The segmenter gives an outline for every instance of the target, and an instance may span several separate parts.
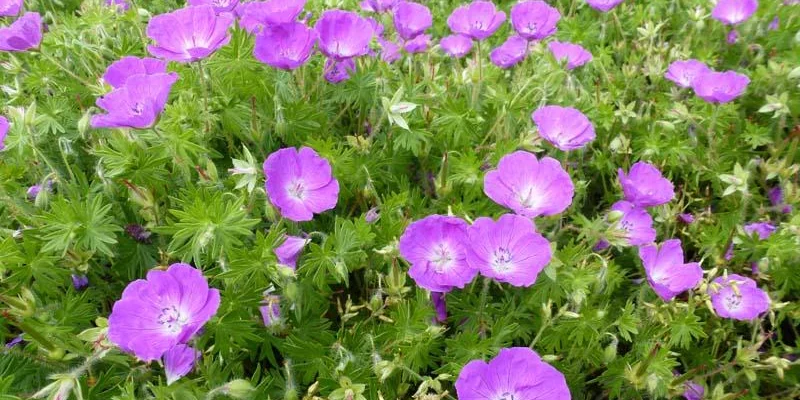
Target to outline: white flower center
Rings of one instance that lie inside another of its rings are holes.
[[[174,334],[181,331],[188,321],[187,315],[186,317],[175,305],[162,308],[161,313],[158,317],[157,322],[167,331]]]
[[[500,247],[494,251],[491,263],[491,267],[495,272],[502,273],[507,273],[512,270],[514,266],[513,262],[513,258],[510,250],[502,247]]]
[[[434,246],[429,257],[429,262],[433,265],[435,273],[443,273],[447,271],[455,258],[454,253],[446,242],[441,242]]]
[[[301,180],[295,180],[288,185],[286,190],[287,190],[289,197],[299,201],[303,201],[306,197],[306,192],[305,183]]]
[[[498,396],[493,398],[492,400],[522,400],[522,398],[518,396],[514,393],[508,392],[503,392],[503,393],[498,395]]]
[[[741,307],[742,303],[742,297],[732,292],[723,298],[723,302],[726,309],[730,311],[736,311]]]
[[[524,208],[529,209],[533,208],[538,206],[539,200],[536,198],[533,187],[529,187],[517,193],[517,197],[518,201]]]

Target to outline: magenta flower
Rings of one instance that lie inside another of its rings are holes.
[[[403,47],[405,51],[411,54],[417,53],[421,53],[427,51],[430,45],[431,39],[430,35],[426,34],[420,34],[412,39],[405,42],[404,47]]]
[[[445,53],[451,57],[457,58],[461,58],[467,55],[472,50],[473,44],[472,40],[467,36],[458,34],[454,34],[443,38],[440,41],[440,46]]]
[[[448,18],[447,23],[450,29],[455,33],[467,36],[475,40],[481,41],[491,36],[506,20],[506,14],[502,11],[498,11],[495,6],[491,1],[478,0],[466,5],[456,8]]]
[[[664,77],[682,88],[687,88],[692,87],[697,77],[702,74],[710,71],[707,65],[695,59],[691,59],[683,61],[675,61],[671,63]]]
[[[523,60],[524,60],[528,53],[528,43],[522,36],[514,35],[510,37],[502,44],[490,52],[490,59],[492,63],[501,68],[506,69],[511,68]]]
[[[390,10],[397,4],[398,0],[363,0],[360,4],[362,10],[372,12],[378,13],[382,13]]]
[[[308,147],[302,147],[299,151],[294,148],[285,148],[272,153],[262,165],[266,176],[266,190],[272,204],[278,208],[282,216],[293,221],[309,221],[313,219],[313,215],[335,208],[338,199],[339,189],[339,183],[332,175],[331,165],[328,161],[318,155],[316,151]]]
[[[532,350],[526,347],[502,348],[496,357],[487,363],[481,360],[474,360],[465,365],[459,374],[455,384],[458,400],[483,400],[530,399],[569,400],[571,396],[563,374],[553,367],[541,360],[539,356]]]
[[[434,318],[434,323],[442,323],[446,322],[447,316],[447,310],[446,306],[445,293],[437,292],[431,292],[431,300],[435,310],[436,314]]]
[[[624,199],[640,207],[649,207],[661,205],[671,201],[674,197],[674,186],[669,180],[663,177],[661,173],[656,167],[649,163],[640,161],[634,164],[627,175],[621,168],[618,171],[619,180],[624,194]]]
[[[567,42],[552,41],[548,43],[548,47],[556,60],[560,62],[566,60],[567,62],[567,69],[570,70],[583,65],[592,60],[592,54],[579,45]]]
[[[735,274],[731,274],[726,277],[721,276],[716,278],[709,287],[708,292],[711,297],[711,301],[714,309],[718,316],[738,320],[746,321],[756,319],[760,315],[769,310],[770,304],[770,299],[766,292],[758,288],[752,279]]]
[[[400,46],[394,42],[389,40],[386,40],[382,38],[378,38],[378,42],[381,48],[381,60],[385,62],[390,64],[398,60],[401,56],[400,51]],[[423,35],[425,36],[429,39],[428,35]]]
[[[126,352],[131,353],[143,361],[151,361],[159,358],[170,349],[181,343],[186,343],[193,335],[197,333],[210,318],[215,315],[220,302],[219,292],[215,289],[210,289],[206,280],[200,271],[186,264],[171,264],[167,271],[149,270],[146,280],[139,279],[130,283],[122,294],[122,298],[115,303],[108,321],[108,339]]]
[[[607,12],[614,8],[618,5],[624,1],[622,0],[586,0],[587,4],[592,8],[599,11],[603,12]]]
[[[632,203],[622,200],[612,204],[611,211],[621,214],[614,227],[621,233],[624,240],[631,246],[639,246],[649,244],[654,242],[656,238],[656,230],[652,227],[653,221],[651,217],[645,209],[638,207]]]
[[[355,72],[356,68],[355,60],[351,59],[346,59],[338,62],[331,59],[326,60],[324,78],[331,83],[336,84],[349,79],[351,74]]]
[[[135,75],[128,78],[125,86],[116,89],[102,97],[97,99],[96,104],[108,114],[94,115],[91,120],[91,126],[95,128],[134,128],[141,129],[151,127],[165,107],[171,87],[179,79],[176,73],[162,73],[151,75]]]
[[[642,261],[649,283],[656,293],[667,303],[679,294],[696,287],[703,278],[703,270],[697,262],[684,263],[684,257],[680,239],[672,239],[666,241],[659,247],[655,244],[639,247],[639,256]]]
[[[267,26],[256,36],[253,54],[255,58],[264,63],[273,67],[285,70],[293,70],[300,67],[306,63],[311,55],[314,46],[317,40],[317,32],[299,21],[280,25]]]
[[[0,0],[0,17],[10,17],[17,16],[20,12],[22,8],[23,4],[23,0]]]
[[[767,222],[758,222],[745,225],[744,228],[745,233],[749,236],[757,235],[760,240],[765,240],[769,238],[778,228],[771,223]]]
[[[287,24],[296,22],[306,3],[306,0],[270,0],[266,1],[244,3],[234,10],[240,14],[240,24],[243,29],[250,33],[258,33],[262,27],[276,25]]]
[[[484,217],[478,218],[468,230],[469,243],[466,259],[469,265],[483,275],[490,278],[519,287],[528,287],[534,284],[538,275],[550,261],[552,254],[549,242],[541,235],[537,233],[533,222],[528,218],[512,214],[505,214],[495,222],[490,218]]]
[[[258,308],[262,316],[262,322],[267,327],[271,327],[280,324],[281,317],[280,300],[281,300],[280,296],[274,295],[267,295],[261,306]]]
[[[17,52],[21,52],[38,47],[42,39],[42,25],[41,16],[35,12],[26,12],[23,16],[19,18],[7,27],[0,28],[0,51]]]
[[[111,7],[115,7],[117,10],[117,12],[123,12],[128,10],[130,6],[128,2],[128,0],[105,0],[104,4],[107,6]]]
[[[293,236],[289,236],[287,235],[283,243],[274,250],[278,260],[279,265],[286,267],[294,271],[298,260],[305,246],[309,243],[309,239]]]
[[[239,4],[239,0],[187,0],[188,6],[196,6],[209,5],[213,7],[215,12],[218,14],[226,12],[232,12]]]
[[[727,25],[735,25],[744,22],[752,16],[758,7],[758,2],[755,0],[719,0],[713,10],[711,16],[715,19]]]
[[[399,1],[394,9],[394,24],[398,34],[404,40],[410,40],[421,34],[426,30],[432,26],[432,16],[428,7],[421,4],[407,1]]]
[[[170,385],[182,377],[186,375],[193,369],[196,362],[201,356],[201,352],[185,344],[178,344],[170,349],[164,354],[163,359],[164,367],[167,379],[167,385]]]
[[[340,61],[369,54],[369,46],[374,33],[372,25],[369,20],[352,12],[337,10],[329,10],[324,12],[314,27],[319,35],[319,47],[323,54],[336,61]]]
[[[487,173],[484,179],[484,193],[495,202],[523,216],[531,218],[543,215],[548,216],[560,213],[567,209],[571,203],[574,192],[574,186],[568,174],[555,159],[548,157],[538,160],[534,154],[523,151],[517,151],[503,157],[500,161],[497,168]]]
[[[155,41],[156,45],[147,45],[148,52],[154,56],[173,61],[186,63],[204,59],[229,42],[232,36],[227,32],[233,22],[234,17],[228,13],[217,15],[213,7],[206,5],[179,9],[175,11],[155,16],[149,22],[146,30],[147,36]]]
[[[738,39],[739,36],[737,31],[735,30],[737,29],[733,29],[727,34],[726,38],[726,42],[731,45],[736,43]]]
[[[701,385],[693,381],[688,381],[684,383],[684,388],[683,397],[687,400],[702,400],[704,396],[705,392],[705,388]]]
[[[437,215],[431,215],[409,225],[399,240],[399,253],[411,266],[408,273],[418,286],[433,292],[448,292],[455,287],[462,288],[474,278],[478,271],[470,266],[466,260],[468,240],[467,231],[468,227],[467,223],[459,218]]]
[[[710,71],[701,74],[696,78],[692,86],[697,96],[710,103],[726,103],[731,101],[743,94],[750,81],[748,77],[733,71],[719,72]]]
[[[561,15],[558,10],[550,6],[546,2],[539,0],[529,0],[518,3],[511,8],[511,23],[513,27],[520,36],[527,40],[541,40],[555,33],[557,28],[557,24],[561,17]]]
[[[103,76],[103,80],[112,87],[116,89],[120,88],[126,85],[128,78],[135,75],[148,75],[165,74],[167,71],[167,65],[165,61],[153,58],[140,58],[133,56],[125,56],[110,65]]]
[[[682,222],[687,225],[691,224],[695,221],[695,217],[690,213],[682,213],[678,215],[678,219]]]
[[[7,119],[3,116],[0,116],[0,151],[5,149],[5,143],[4,143],[9,130],[9,123]]]
[[[540,136],[559,149],[563,151],[568,151],[582,148],[588,143],[595,139],[596,135],[593,125],[585,115],[575,108],[551,105],[541,107],[532,113],[532,119],[538,129]]]

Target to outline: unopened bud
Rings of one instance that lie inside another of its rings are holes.
[[[254,393],[255,389],[252,384],[248,381],[244,379],[236,379],[226,384],[223,392],[230,397],[237,399],[245,399],[249,398]]]

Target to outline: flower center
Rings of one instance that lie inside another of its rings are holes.
[[[632,224],[630,221],[623,219],[619,222],[619,229],[627,233],[630,232],[631,228],[632,228]]]
[[[301,180],[295,180],[288,185],[287,190],[290,197],[299,201],[303,201],[306,196],[306,190],[304,182]]]
[[[225,7],[229,6],[230,2],[230,0],[213,0],[212,2],[213,6],[218,7]]]
[[[527,28],[529,32],[533,33],[537,32],[538,28],[535,22],[529,21],[527,24]]]
[[[138,116],[138,115],[142,115],[144,109],[144,105],[142,103],[138,102],[136,102],[131,108],[132,113]]]
[[[515,393],[508,392],[504,392],[494,399],[495,400],[521,400],[520,396],[519,398]]]
[[[181,331],[184,325],[188,322],[188,318],[179,311],[175,305],[162,308],[161,313],[158,317],[157,322],[163,326],[169,333],[177,333]]]
[[[534,187],[529,187],[517,193],[519,203],[526,209],[530,209],[538,205],[538,202],[534,195]]]
[[[513,269],[513,262],[512,255],[509,249],[501,247],[494,251],[493,258],[491,262],[491,266],[493,270],[499,273],[506,273]]]
[[[434,246],[429,261],[433,266],[436,273],[442,273],[446,271],[452,263],[454,256],[448,245],[443,242]]]
[[[723,301],[726,309],[732,311],[738,310],[742,303],[742,297],[733,293],[728,294],[730,295],[725,296]]]

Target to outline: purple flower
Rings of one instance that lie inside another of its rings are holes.
[[[777,16],[773,18],[768,26],[768,29],[771,30],[778,30],[780,21],[778,16]]]
[[[695,262],[689,263],[684,263],[684,257],[680,239],[671,239],[663,243],[660,248],[656,244],[639,247],[639,256],[642,261],[649,283],[654,290],[664,301],[668,302],[682,292],[695,288],[702,281],[703,271],[699,264]]]
[[[85,275],[83,275],[71,274],[71,277],[74,289],[77,291],[81,291],[87,288],[89,283],[89,278]]]
[[[411,54],[417,53],[421,53],[427,51],[430,45],[431,37],[427,34],[421,34],[410,40],[405,42],[404,47],[405,51]]]
[[[538,275],[550,261],[552,254],[549,243],[543,236],[536,232],[533,222],[528,218],[512,214],[505,214],[495,222],[490,218],[484,217],[478,218],[468,230],[469,243],[466,259],[469,265],[474,269],[479,270],[481,274],[499,281],[520,287],[528,287],[534,284]]]
[[[304,238],[293,236],[288,236],[287,234],[285,241],[279,246],[275,250],[279,265],[286,267],[292,270],[296,270],[296,265],[300,255],[305,246],[309,243],[309,240]]]
[[[571,205],[574,192],[574,187],[570,177],[557,160],[546,156],[539,161],[534,154],[523,151],[517,151],[503,157],[500,161],[497,168],[487,173],[484,179],[484,193],[495,202],[510,209],[523,216],[531,218],[543,215],[547,216],[561,213]]]
[[[440,45],[443,51],[448,55],[455,58],[461,58],[467,55],[472,50],[473,44],[472,40],[468,37],[464,35],[454,34],[441,39],[440,41]]]
[[[691,224],[695,221],[695,217],[690,213],[682,213],[678,215],[678,219],[685,224]]]
[[[599,11],[603,12],[607,12],[614,8],[618,5],[624,1],[622,0],[586,0],[587,4],[592,8]]]
[[[105,0],[104,4],[107,6],[116,8],[118,12],[123,12],[128,10],[130,6],[128,2],[128,0]]]
[[[665,204],[674,199],[674,186],[669,180],[663,177],[661,173],[656,167],[649,163],[640,161],[634,164],[627,175],[622,169],[618,169],[618,177],[624,193],[624,199],[640,207],[650,207]]]
[[[491,36],[506,20],[506,14],[502,11],[498,11],[493,3],[489,1],[478,0],[466,5],[456,8],[448,18],[447,23],[450,29],[455,33],[467,36],[475,40],[481,41]]]
[[[315,28],[319,35],[319,47],[323,54],[336,61],[340,61],[368,54],[370,42],[374,34],[372,25],[368,19],[362,17],[355,13],[341,10],[328,10],[323,13],[321,18],[316,23]]]
[[[575,108],[551,105],[541,107],[534,111],[532,115],[532,119],[538,129],[540,136],[559,149],[563,151],[568,151],[578,149],[583,147],[588,143],[595,139],[595,131],[593,125],[585,115]]]
[[[10,349],[20,344],[24,341],[23,334],[20,334],[14,338],[5,344],[6,349]]]
[[[733,29],[727,34],[726,38],[726,42],[729,44],[734,44],[737,42],[738,38],[738,32],[734,29]]]
[[[612,205],[611,211],[620,213],[621,215],[615,224],[615,228],[622,233],[622,236],[629,246],[640,246],[652,243],[656,240],[656,231],[652,228],[653,223],[652,219],[645,209],[639,207],[627,201],[621,200]]]
[[[710,71],[701,74],[696,78],[692,86],[696,94],[704,100],[713,103],[726,103],[731,101],[740,96],[745,90],[750,81],[748,77],[733,71],[719,72]]]
[[[760,315],[768,310],[770,306],[770,299],[766,292],[758,288],[752,279],[735,274],[731,274],[726,277],[721,276],[716,278],[709,287],[708,291],[712,302],[713,307],[718,316],[732,319],[745,321],[755,319]]]
[[[421,34],[426,30],[432,26],[432,16],[430,10],[424,5],[412,2],[405,1],[401,1],[394,7],[394,24],[399,36],[405,40],[410,40]]]
[[[331,165],[327,160],[319,156],[316,151],[308,147],[302,147],[299,151],[294,148],[285,148],[272,153],[262,165],[267,179],[266,184],[266,190],[271,202],[279,209],[282,216],[293,221],[309,221],[313,219],[313,215],[332,209],[336,206],[339,192],[339,183],[332,175]]]
[[[268,26],[286,24],[296,22],[306,3],[306,0],[269,0],[267,1],[244,3],[239,7],[235,11],[240,14],[240,24],[248,33],[256,33],[263,27]]]
[[[377,207],[374,207],[369,210],[368,211],[365,216],[365,221],[368,223],[373,223],[380,219],[380,215],[379,211]]]
[[[218,14],[226,12],[232,12],[239,4],[239,0],[187,0],[188,6],[194,6],[209,5],[213,7],[214,11]]]
[[[153,232],[148,231],[144,226],[137,224],[128,224],[125,228],[125,232],[133,239],[138,242],[144,244],[150,244],[151,242],[150,238]]]
[[[571,396],[563,374],[550,365],[542,361],[534,351],[526,347],[502,348],[496,357],[487,363],[481,360],[474,360],[465,365],[459,374],[455,386],[458,400],[515,399],[532,399],[569,400]]]
[[[380,39],[381,38],[382,38],[385,31],[385,28],[383,24],[375,19],[371,17],[366,18],[370,23],[373,29],[374,35]]]
[[[41,16],[35,12],[26,12],[23,16],[19,18],[7,27],[0,28],[0,51],[19,52],[38,47],[42,39],[42,25]]]
[[[201,352],[185,344],[178,344],[167,351],[163,357],[163,362],[168,384],[169,385],[186,375],[192,370],[196,362],[201,356]]]
[[[677,85],[684,88],[692,87],[697,77],[702,74],[711,71],[706,64],[694,59],[690,59],[683,61],[676,61],[672,62],[664,76],[667,79],[673,82]]]
[[[381,48],[381,59],[385,62],[390,64],[398,60],[401,56],[400,51],[400,46],[392,41],[378,38],[378,42]],[[423,35],[427,37],[429,35]]]
[[[414,222],[407,227],[399,240],[399,253],[411,266],[408,272],[412,279],[421,287],[430,291],[447,293],[455,287],[462,288],[474,278],[478,271],[470,266],[466,260],[468,240],[467,231],[468,227],[467,223],[459,218],[437,215],[432,215]]]
[[[280,25],[267,26],[256,36],[253,54],[256,59],[273,67],[285,70],[294,70],[307,62],[312,53],[313,48],[317,40],[317,32],[299,21]]]
[[[788,214],[792,212],[792,206],[785,204],[784,199],[784,195],[783,190],[780,186],[776,186],[768,191],[768,197],[773,207],[779,208],[781,213]],[[0,143],[0,145],[0,151],[2,148]]]
[[[766,222],[758,222],[745,225],[744,228],[745,233],[749,236],[756,234],[760,240],[765,240],[771,236],[777,229],[772,223]]]
[[[514,35],[508,38],[505,42],[490,52],[490,59],[492,63],[501,68],[506,69],[511,68],[523,60],[524,60],[528,53],[528,43],[522,36]]]
[[[147,27],[147,36],[155,41],[156,45],[148,45],[147,49],[150,54],[167,60],[186,63],[204,59],[229,42],[232,36],[227,32],[233,22],[234,17],[228,13],[216,15],[213,7],[206,5],[179,9],[170,13],[158,15],[151,19]]]
[[[17,16],[21,10],[23,5],[23,0],[0,0],[0,17]]]
[[[580,45],[567,42],[552,41],[548,43],[548,47],[556,60],[560,62],[566,59],[567,63],[567,69],[570,70],[583,65],[592,60],[592,55]]]
[[[687,381],[684,385],[684,390],[683,397],[687,400],[702,400],[705,394],[705,390],[703,386],[693,381]]]
[[[520,36],[527,40],[541,40],[555,33],[557,28],[557,24],[561,17],[561,15],[558,10],[550,6],[546,2],[539,0],[529,0],[518,3],[511,8],[511,23],[513,27]]]
[[[103,76],[103,80],[115,89],[125,86],[129,77],[136,75],[150,75],[163,74],[167,72],[167,65],[165,61],[153,58],[140,58],[133,56],[125,56],[110,65]]]
[[[9,130],[9,123],[7,119],[3,116],[0,116],[0,150],[4,150],[5,148],[5,143],[4,143]]]
[[[131,353],[145,362],[158,359],[177,344],[186,343],[217,311],[220,301],[219,292],[215,289],[210,289],[207,281],[200,271],[187,264],[178,263],[170,266],[168,270],[149,270],[146,280],[139,279],[130,283],[122,294],[122,298],[115,303],[108,322],[108,339],[126,352]]]
[[[446,306],[445,293],[437,292],[431,292],[431,300],[435,310],[436,314],[434,318],[434,323],[442,323],[446,322],[447,316],[447,310]]]
[[[346,59],[338,62],[328,58],[325,65],[325,71],[324,76],[327,81],[334,84],[339,83],[350,78],[350,75],[355,72],[356,68],[355,60],[351,59]]]
[[[724,254],[724,258],[727,262],[728,261],[732,260],[734,256],[734,244],[735,243],[731,242],[726,249],[725,253]]]
[[[758,7],[758,2],[755,0],[719,0],[713,10],[711,16],[726,25],[733,25],[741,23],[751,17]]]
[[[610,247],[610,243],[606,240],[604,239],[600,239],[593,247],[593,251],[596,252],[602,251],[609,248]]]
[[[361,8],[366,11],[381,13],[391,10],[399,0],[363,0],[360,4]]]
[[[273,295],[268,295],[262,303],[262,306],[258,307],[262,317],[263,324],[267,327],[271,327],[276,325],[280,323],[281,315],[280,304],[281,296]]]
[[[164,110],[172,85],[177,81],[178,77],[176,73],[161,74],[151,75],[135,75],[128,78],[126,85],[110,92],[96,101],[97,106],[106,111],[108,114],[94,115],[91,120],[91,126],[95,128],[149,128],[154,124],[160,113]]]
[[[30,186],[27,190],[26,194],[29,200],[35,200],[38,195],[40,192],[42,187],[38,184]]]

